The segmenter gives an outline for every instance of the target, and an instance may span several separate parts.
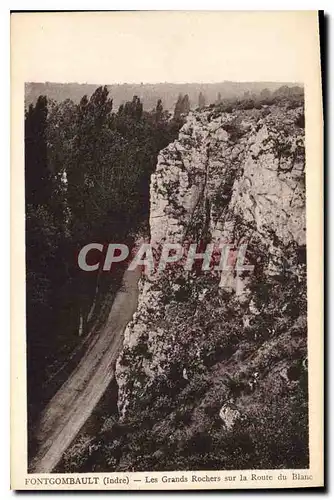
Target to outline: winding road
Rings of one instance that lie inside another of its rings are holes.
[[[42,415],[36,436],[39,445],[37,453],[29,467],[29,473],[51,473],[61,459],[63,454],[76,436],[93,411],[114,376],[115,363],[123,344],[123,333],[127,324],[131,319],[137,307],[138,295],[138,281],[142,272],[138,267],[133,271],[125,271],[121,288],[117,293],[106,323],[98,334],[93,337],[88,345],[87,350],[77,366],[68,379],[49,402]]]

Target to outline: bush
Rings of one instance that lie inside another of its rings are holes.
[[[303,128],[305,128],[305,117],[304,113],[300,113],[302,114],[299,114],[295,121],[295,123],[298,127]]]

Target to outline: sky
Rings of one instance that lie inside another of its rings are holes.
[[[43,82],[118,83],[178,82],[220,82],[225,80],[242,81],[287,81],[303,83],[308,54],[315,50],[316,22],[316,11],[258,11],[244,12],[221,11],[199,12],[172,11],[162,12],[47,13],[20,13],[12,15],[12,57],[18,60],[27,81]]]

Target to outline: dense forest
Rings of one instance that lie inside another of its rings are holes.
[[[145,229],[149,208],[149,178],[155,167],[158,152],[175,138],[183,120],[182,109],[178,108],[173,116],[163,109],[160,99],[152,112],[145,112],[139,98],[135,96],[116,111],[113,110],[113,101],[106,87],[99,87],[90,98],[84,96],[78,104],[68,100],[56,102],[41,96],[27,109],[25,119],[25,181],[26,203],[26,251],[27,277],[26,286],[29,425],[33,423],[39,412],[61,383],[61,377],[55,376],[98,318],[103,316],[103,298],[116,291],[121,276],[114,273],[85,273],[78,268],[77,257],[80,248],[90,242],[127,242],[130,246],[137,232]]]

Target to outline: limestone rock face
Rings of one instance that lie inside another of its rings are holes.
[[[240,412],[237,407],[233,406],[230,404],[224,404],[221,408],[219,412],[219,416],[225,425],[225,426],[228,430],[232,430],[236,422],[240,419],[241,415]]]
[[[303,108],[302,103],[298,106],[274,104],[253,109],[238,109],[226,113],[215,107],[190,113],[176,140],[160,152],[155,173],[151,176],[150,197],[150,228],[152,244],[193,242],[228,243],[234,248],[247,244],[246,261],[253,266],[253,271],[236,273],[233,269],[223,283],[220,271],[186,271],[181,264],[168,265],[165,271],[148,273],[142,278],[138,309],[125,331],[123,351],[117,362],[118,404],[121,423],[133,426],[130,443],[124,452],[124,463],[131,463],[135,470],[161,470],[175,467],[207,469],[205,459],[223,468],[241,467],[229,459],[233,445],[231,436],[239,425],[238,415],[242,413],[243,431],[252,442],[256,427],[264,440],[245,449],[241,443],[234,453],[247,467],[251,465],[281,466],[286,459],[289,467],[305,466],[307,462],[307,409],[306,402],[307,372],[301,361],[306,359],[306,271],[305,170]],[[297,439],[303,452],[270,456],[270,433],[280,425],[283,429],[278,441],[283,451],[285,444]],[[296,382],[290,384],[279,374],[291,371],[296,366]],[[149,441],[151,448],[138,457],[136,442]],[[295,430],[287,421],[296,411],[301,427]],[[167,448],[180,458],[180,464],[174,463]],[[153,463],[150,458],[152,452],[160,458]]]

